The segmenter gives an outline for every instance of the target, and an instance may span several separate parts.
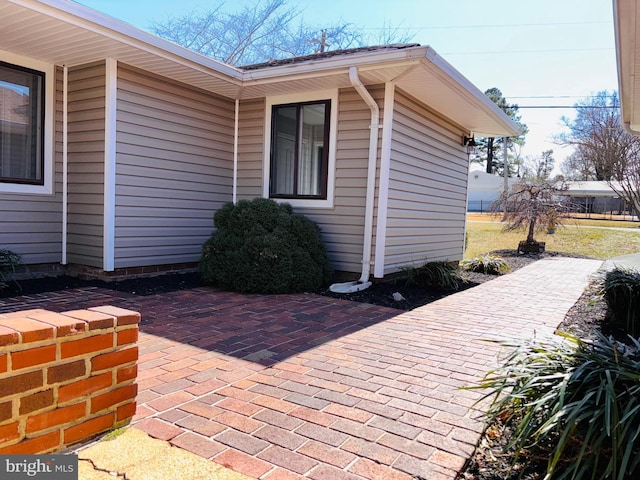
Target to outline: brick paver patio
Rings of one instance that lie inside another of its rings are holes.
[[[473,404],[479,393],[458,388],[475,383],[495,364],[499,346],[484,339],[514,339],[552,333],[587,285],[587,277],[600,266],[600,261],[566,258],[547,258],[513,273],[409,312],[306,294],[273,296],[235,294],[204,288],[150,296],[137,296],[104,289],[86,288],[0,301],[0,311],[41,308],[59,311],[109,304],[142,312],[141,324],[138,409],[134,425],[152,435],[253,477],[267,480],[306,478],[319,480],[366,479],[453,479],[472,452],[483,428]]]

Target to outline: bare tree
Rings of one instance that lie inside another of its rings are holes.
[[[525,161],[523,168],[523,178],[526,180],[537,182],[550,180],[549,179],[555,163],[555,159],[553,157],[553,150],[547,150],[542,152],[540,156],[532,157],[528,157]]]
[[[589,164],[595,173],[596,179],[603,180],[624,200],[630,205],[636,216],[640,217],[640,139],[625,132],[620,121],[620,106],[617,92],[600,91],[595,96],[584,99],[576,104],[577,115],[574,121],[563,119],[570,132],[558,136],[558,142],[575,146],[582,160]]]
[[[384,22],[381,29],[374,29],[374,33],[365,38],[368,45],[384,45],[396,43],[410,43],[414,36],[409,30]]]
[[[152,31],[159,36],[178,44],[231,65],[246,65],[334,50],[338,50],[363,46],[372,39],[372,35],[365,35],[362,30],[349,23],[339,23],[332,25],[318,26],[306,24],[302,21],[300,12],[287,4],[287,0],[259,0],[255,5],[246,7],[236,12],[228,13],[221,2],[208,11],[194,11],[184,16],[169,18],[163,22],[157,22],[152,25]],[[379,31],[384,43],[405,43],[412,37],[407,32],[386,25]]]
[[[568,205],[563,200],[563,193],[567,190],[567,185],[543,181],[523,181],[513,186],[511,190],[503,193],[492,207],[494,212],[503,211],[503,220],[506,224],[503,230],[510,231],[526,229],[527,233],[526,240],[519,242],[518,252],[539,252],[544,251],[545,243],[536,241],[534,236],[536,232],[555,230],[556,226],[561,225],[569,210]]]
[[[578,147],[573,153],[562,162],[560,169],[565,180],[580,181],[588,181],[597,180],[596,173],[591,163],[582,153],[580,148]]]

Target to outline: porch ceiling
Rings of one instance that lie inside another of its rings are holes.
[[[246,99],[325,89],[349,87],[349,67],[357,66],[361,81],[366,85],[382,84],[392,81],[401,89],[459,125],[462,129],[480,136],[511,136],[519,134],[518,127],[473,85],[428,47],[419,47],[342,55],[279,66],[246,71],[222,63],[137,29],[125,23],[68,0],[0,0],[0,49],[56,65],[72,66],[110,58],[230,98]]]

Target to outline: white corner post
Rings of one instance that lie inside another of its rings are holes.
[[[63,92],[62,131],[62,154],[63,170],[62,213],[62,228],[61,265],[67,265],[67,255],[68,209],[68,65],[63,65]]]
[[[233,204],[237,204],[237,194],[238,172],[238,155],[239,121],[239,99],[235,99],[235,104],[234,130],[233,161],[233,175],[232,196],[232,200]]]
[[[503,154],[504,184],[504,198],[506,199],[508,194],[509,187],[508,183],[509,173],[508,148],[508,137],[503,137]],[[506,215],[506,201],[503,204],[503,210]]]
[[[385,84],[385,90],[383,116],[380,169],[380,176],[378,190],[378,201],[376,231],[376,242],[374,258],[374,278],[383,278],[385,273],[386,232],[387,228],[389,186],[390,176],[391,150],[395,96],[395,84],[390,82]]]
[[[103,271],[113,271],[115,267],[115,210],[116,188],[116,136],[117,88],[117,60],[108,57],[105,63],[106,76],[105,93],[105,134],[104,157],[104,178],[103,245]]]

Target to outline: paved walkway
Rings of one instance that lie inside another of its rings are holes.
[[[499,346],[483,339],[514,339],[552,333],[587,285],[587,277],[601,265],[600,261],[555,257],[537,262],[513,273],[408,312],[312,295],[261,296],[232,294],[204,288],[145,297],[92,288],[0,301],[0,310],[40,307],[60,311],[109,303],[142,312],[138,408],[134,424],[151,435],[254,478],[273,480],[308,478],[317,480],[368,479],[453,479],[472,452],[483,428],[472,406],[479,393],[458,388],[475,383],[495,364]]]

